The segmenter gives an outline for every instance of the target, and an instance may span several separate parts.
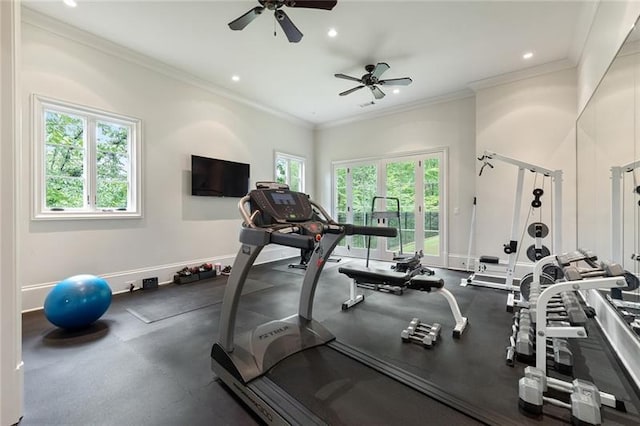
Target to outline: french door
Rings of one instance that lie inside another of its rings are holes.
[[[388,159],[371,160],[364,162],[348,162],[334,163],[333,170],[333,211],[339,221],[364,225],[383,226],[391,226],[399,229],[399,235],[394,238],[372,238],[370,242],[370,255],[372,259],[391,260],[394,254],[411,254],[421,250],[424,255],[423,263],[436,266],[446,266],[446,151],[440,151]],[[336,250],[337,254],[359,257],[366,257],[367,239],[360,236],[353,236],[344,240]],[[374,197],[380,197],[376,202],[372,213],[372,201]]]

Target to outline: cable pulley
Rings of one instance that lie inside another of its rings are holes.
[[[533,191],[534,199],[531,203],[532,208],[538,208],[542,206],[542,202],[540,199],[543,194],[544,194],[544,190],[541,188],[535,188]]]

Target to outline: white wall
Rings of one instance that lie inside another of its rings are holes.
[[[318,198],[323,205],[331,207],[331,165],[333,161],[360,159],[370,157],[389,157],[441,147],[449,147],[449,189],[448,193],[449,213],[449,263],[451,267],[463,267],[461,262],[466,260],[474,188],[475,128],[474,97],[467,97],[462,99],[452,100],[362,121],[358,121],[333,127],[322,128],[316,131],[316,147],[315,154],[317,171],[316,175]],[[454,214],[455,208],[459,208],[459,214]]]
[[[487,150],[552,170],[563,169],[563,249],[572,249],[575,244],[575,205],[576,201],[575,164],[576,77],[574,68],[480,90],[476,93],[476,149],[479,154]],[[516,185],[517,167],[500,161],[492,161],[494,169],[486,168],[475,184],[478,198],[476,238],[478,255],[493,255],[505,260],[506,256],[502,251],[503,245],[509,241]],[[534,174],[527,172],[525,176],[522,205],[521,228],[528,216],[530,203],[533,199]],[[551,227],[551,183],[548,179],[544,186],[545,193],[542,198],[542,221]],[[525,234],[525,238],[521,240],[522,250],[519,260],[527,262],[525,251],[534,241]],[[540,221],[540,210],[536,209],[528,222]],[[547,247],[552,249],[550,236],[544,242]],[[535,186],[543,188],[539,177]]]
[[[640,14],[640,2],[636,0],[621,0],[617,1],[601,0],[596,13],[578,65],[578,112],[582,111],[613,59]]]
[[[19,2],[2,1],[0,5],[0,193],[0,374],[0,425],[8,425],[17,423],[23,414],[23,403],[24,375],[21,350],[21,341],[20,296],[17,283],[20,275],[16,266],[17,247],[16,228],[16,207],[14,200],[17,188],[16,179],[16,151],[19,146],[19,91],[20,13]]]
[[[127,280],[159,275],[161,283],[182,267],[213,260],[230,264],[238,247],[239,218],[236,199],[190,196],[190,154],[251,163],[251,181],[272,180],[274,149],[308,158],[307,177],[309,184],[313,188],[314,164],[312,154],[313,132],[306,123],[270,114],[153,70],[162,67],[140,57],[141,66],[124,59],[114,47],[83,33],[81,43],[66,37],[78,37],[78,30],[66,32],[59,24],[54,30],[64,37],[41,28],[42,23],[31,17],[23,26],[23,63],[24,137],[28,142],[32,120],[28,107],[33,93],[140,118],[143,124],[143,168],[144,219],[100,220],[34,221],[24,214],[20,219],[24,232],[19,236],[24,260],[19,267],[24,273],[24,309],[39,308],[51,286],[64,277],[80,273],[91,273],[106,276],[115,291],[124,290]],[[25,188],[31,188],[31,150],[26,150],[23,160],[24,173],[19,177]],[[262,259],[275,258],[289,251],[266,250]],[[30,193],[26,191],[20,201],[25,211],[30,211]]]

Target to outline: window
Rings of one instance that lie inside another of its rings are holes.
[[[305,188],[304,176],[305,172],[305,162],[304,158],[294,156],[282,153],[276,152],[275,157],[275,182],[288,184],[292,191],[304,192]]]
[[[34,95],[34,179],[34,219],[102,218],[141,217],[141,122],[137,119],[96,110]]]

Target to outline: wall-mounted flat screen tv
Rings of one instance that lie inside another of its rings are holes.
[[[243,197],[249,192],[250,164],[235,162],[192,155],[192,195],[198,196]]]

